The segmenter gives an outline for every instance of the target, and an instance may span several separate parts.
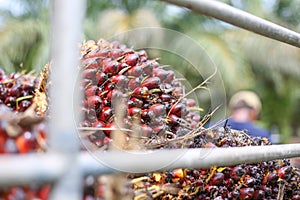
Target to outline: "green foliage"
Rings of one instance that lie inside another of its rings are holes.
[[[18,9],[18,12],[8,9],[4,9],[0,10],[1,15],[4,22],[0,29],[0,65],[6,72],[23,71],[33,71],[31,70],[39,71],[49,60],[48,56],[49,52],[49,39],[48,4],[48,0],[33,0],[29,1],[15,0],[11,2],[12,6]]]
[[[47,63],[48,56],[47,55],[48,50],[47,49],[48,45],[46,37],[47,35],[47,28],[41,21],[37,20],[24,20],[20,21],[16,20],[10,20],[0,31],[0,66],[7,72],[19,71],[23,70],[28,71],[34,70],[39,71],[45,63]]]

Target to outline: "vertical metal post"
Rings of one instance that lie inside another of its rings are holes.
[[[50,118],[49,128],[50,134],[49,139],[50,151],[57,153],[64,154],[69,164],[65,170],[66,172],[55,184],[51,195],[51,199],[72,199],[74,200],[82,198],[81,187],[81,183],[82,175],[77,162],[77,158],[79,150],[78,140],[74,120],[75,120],[74,109],[77,105],[72,105],[77,97],[73,95],[78,69],[79,59],[79,52],[78,45],[81,40],[82,25],[85,8],[85,0],[62,0],[51,0],[52,11],[51,54],[52,70],[51,74],[50,103]]]

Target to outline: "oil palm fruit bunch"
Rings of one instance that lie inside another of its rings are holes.
[[[300,178],[300,170],[291,166],[288,160],[274,160],[252,164],[243,164],[232,166],[211,167],[210,169],[186,169],[180,168],[169,171],[161,172],[156,172],[143,175],[145,176],[132,177],[131,183],[132,183],[136,200],[147,199],[199,199],[203,200],[214,199],[222,200],[229,199],[243,200],[258,199],[291,199],[295,200],[300,198],[299,186]],[[188,148],[219,148],[249,146],[259,146],[270,145],[267,139],[257,137],[251,138],[244,132],[232,130],[228,127],[220,127],[216,128],[203,130],[196,134],[192,138],[188,143]]]
[[[45,137],[45,133],[44,126],[40,126],[36,129],[35,125],[40,123],[43,119],[43,118],[36,117],[35,112],[35,106],[34,106],[36,90],[39,86],[39,78],[31,74],[18,73],[5,74],[4,70],[0,70],[0,114],[1,118],[0,125],[0,153],[27,153],[35,151],[40,148],[39,142]]]
[[[0,154],[25,154],[35,152],[43,152],[45,147],[45,141],[46,137],[45,130],[45,124],[41,122],[45,119],[36,116],[36,111],[34,106],[36,90],[39,86],[39,78],[30,73],[26,74],[20,72],[7,74],[0,68]],[[45,185],[29,184],[30,185],[8,186],[2,186],[0,189],[0,199],[46,199],[50,188],[49,185]]]
[[[93,127],[99,130],[89,136],[90,141],[99,147],[109,142],[111,138],[111,131],[120,127],[116,120],[116,114],[122,104],[125,106],[123,115],[122,126],[123,130],[136,130],[137,136],[140,140],[147,140],[156,138],[163,139],[169,139],[186,134],[196,127],[201,118],[198,114],[190,109],[196,105],[194,100],[185,98],[184,93],[184,88],[176,77],[174,71],[166,69],[166,66],[162,66],[158,63],[158,59],[148,59],[147,53],[143,50],[135,51],[123,45],[116,42],[109,43],[105,40],[101,39],[97,42],[93,41],[88,41],[82,44],[81,49],[81,89],[84,94],[84,99],[82,103],[82,110],[84,118],[80,125],[82,127]],[[130,137],[131,131],[125,131],[127,136]]]
[[[194,111],[195,101],[188,98],[181,83],[175,76],[175,72],[158,63],[158,59],[149,59],[146,52],[142,50],[136,51],[116,42],[109,42],[101,39],[97,42],[89,40],[81,45],[81,90],[84,94],[81,110],[85,116],[80,125],[80,130],[95,130],[88,134],[88,139],[95,147],[105,149],[112,140],[112,132],[119,128],[128,138],[137,137],[143,148],[212,148],[257,145],[271,145],[266,138],[250,138],[245,132],[235,131],[227,127],[204,128],[203,125],[210,115],[201,117],[198,113]],[[177,169],[169,171],[139,175],[129,175],[128,180],[131,184],[134,194],[134,199],[138,200],[145,199],[247,199],[300,199],[299,184],[299,170],[290,166],[289,160],[277,160],[252,164],[244,164],[235,166],[213,167],[209,169]],[[103,198],[101,184],[94,181],[92,186],[98,189],[90,189],[85,198]],[[118,111],[123,112],[121,120],[117,120]],[[120,110],[120,105],[124,106]]]

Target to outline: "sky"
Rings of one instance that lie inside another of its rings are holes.
[[[23,12],[21,11],[23,10],[21,6],[19,6],[21,5],[16,2],[18,1],[12,0],[0,0],[0,9],[10,10],[15,14],[17,15]]]

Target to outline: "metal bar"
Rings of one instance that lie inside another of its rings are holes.
[[[180,6],[185,7],[197,13],[209,16],[223,21],[239,27],[253,32],[276,40],[292,45],[296,47],[300,47],[300,34],[283,27],[276,24],[253,15],[220,2],[213,0],[161,0],[163,1]]]
[[[66,171],[67,163],[63,156],[59,155],[49,154],[45,155],[37,154],[32,154],[28,155],[0,155],[0,185],[5,185],[22,184],[36,182],[50,182],[54,181],[60,177]]]
[[[99,174],[120,171],[130,173],[143,173],[153,171],[159,171],[177,168],[209,168],[213,166],[231,166],[246,163],[256,163],[264,161],[280,159],[285,159],[295,157],[300,157],[300,144],[288,144],[286,145],[254,146],[223,148],[182,149],[162,150],[135,152],[103,152],[93,153],[93,157],[84,156],[86,157],[80,159],[85,162],[80,162],[86,173]]]
[[[79,150],[79,144],[75,126],[76,116],[73,111],[78,109],[78,102],[79,94],[74,94],[78,72],[79,60],[79,53],[78,44],[81,40],[82,26],[85,8],[85,0],[63,0],[51,0],[52,10],[52,29],[51,54],[52,64],[50,98],[51,99],[50,112],[51,117],[49,126],[50,132],[49,142],[50,146],[50,151],[63,154],[66,158],[69,168],[63,176],[60,176],[56,183],[53,187],[51,192],[50,199],[82,199],[82,189],[81,184],[82,178],[82,174],[77,164],[77,158]]]
[[[184,149],[171,149],[119,152],[120,151],[102,152],[81,152],[72,164],[75,168],[69,168],[69,161],[66,156],[60,154],[28,155],[14,155],[0,156],[0,184],[10,184],[29,183],[33,181],[41,182],[46,181],[52,181],[60,178],[65,180],[66,184],[58,184],[64,188],[70,188],[69,184],[74,180],[68,176],[71,175],[76,176],[81,173],[97,175],[117,173],[141,173],[153,171],[159,171],[168,170],[176,168],[209,168],[213,166],[229,166],[246,163],[256,163],[264,161],[280,159],[286,159],[294,157],[300,157],[300,144],[288,144],[284,145],[255,146],[220,148]],[[65,191],[69,194],[73,190],[69,189]],[[64,172],[69,171],[69,173]]]
[[[76,136],[76,132],[74,120],[75,119],[73,103],[74,103],[74,88],[78,71],[79,59],[79,52],[78,45],[80,41],[81,25],[83,18],[83,12],[84,8],[83,4],[83,0],[76,1],[68,0],[61,1],[59,0],[52,0],[52,11],[53,9],[52,20],[51,63],[51,77],[50,100],[51,98],[50,113],[51,117],[49,123],[50,136],[49,140],[50,144],[50,150],[66,153],[66,152],[73,153],[78,150],[78,139]]]

